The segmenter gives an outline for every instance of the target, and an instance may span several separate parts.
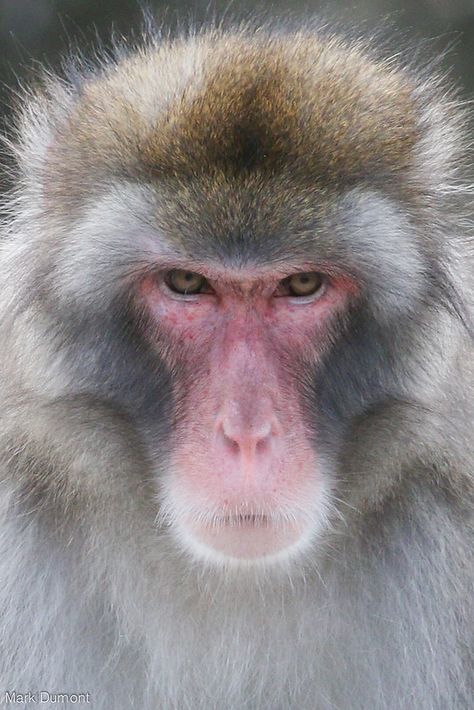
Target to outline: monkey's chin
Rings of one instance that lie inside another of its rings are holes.
[[[305,546],[310,536],[305,525],[294,522],[280,521],[274,522],[268,519],[249,515],[244,517],[222,520],[210,525],[188,520],[181,531],[184,538],[183,542],[187,543],[198,556],[212,562],[221,562],[252,563],[276,561],[291,555]]]

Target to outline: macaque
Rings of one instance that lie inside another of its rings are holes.
[[[1,422],[0,503],[0,692],[61,694],[62,708],[88,703],[96,710],[463,710],[473,707],[474,575],[472,521],[474,481],[472,300],[474,259],[468,219],[466,114],[454,92],[428,71],[382,56],[368,44],[309,29],[248,26],[211,27],[165,39],[154,33],[89,64],[79,59],[60,76],[48,74],[21,95],[7,143],[15,161],[12,189],[5,198],[0,257]],[[41,707],[60,706],[47,694]]]

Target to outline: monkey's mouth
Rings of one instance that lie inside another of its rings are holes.
[[[193,547],[208,559],[213,557],[217,560],[230,559],[245,561],[256,561],[274,556],[295,546],[304,535],[304,527],[303,522],[274,517],[266,514],[247,512],[213,517],[213,519],[205,522],[188,519],[185,524],[186,538],[193,543]]]
[[[241,527],[267,527],[271,524],[271,520],[267,515],[256,513],[247,513],[243,514],[230,515],[218,518],[216,521],[219,526]]]

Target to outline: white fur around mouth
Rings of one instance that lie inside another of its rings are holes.
[[[318,480],[314,487],[304,498],[305,504],[281,506],[260,505],[245,501],[213,508],[188,504],[186,500],[176,498],[176,490],[167,507],[161,510],[161,518],[169,527],[182,550],[186,551],[194,560],[221,567],[262,565],[266,568],[281,563],[285,565],[301,556],[313,543],[327,523],[329,506],[327,488]]]

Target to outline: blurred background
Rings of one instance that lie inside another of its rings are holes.
[[[325,0],[260,0],[257,4],[248,0],[167,0],[145,0],[144,4],[154,12],[160,21],[173,26],[179,19],[200,21],[215,14],[220,18],[224,13],[240,16],[255,9],[272,16],[290,13],[303,16],[320,15],[331,20],[341,19],[344,25],[354,24],[358,27],[394,30],[409,38],[430,38],[430,51],[436,52],[450,47],[450,52],[446,60],[467,93],[474,96],[474,0]],[[106,39],[112,27],[119,34],[126,34],[139,26],[142,6],[140,0],[0,0],[0,81],[10,83],[36,60],[47,61],[54,65],[58,60],[60,53],[70,44],[88,45],[97,37]]]
[[[316,0],[259,0],[257,6],[248,0],[167,0],[145,0],[146,5],[165,25],[172,26],[181,20],[193,19],[198,22],[215,15],[220,18],[224,14],[243,16],[256,8],[259,14],[309,16],[320,15],[330,20],[341,21],[344,26],[355,26],[359,29],[376,29],[388,35],[394,34],[400,38],[402,47],[405,40],[429,39],[425,46],[424,55],[436,54],[450,48],[443,61],[467,98],[474,97],[474,0],[327,0],[323,2]],[[5,87],[13,87],[36,62],[45,62],[54,67],[68,46],[77,45],[86,48],[99,38],[106,40],[112,28],[116,34],[126,34],[140,26],[141,8],[139,0],[0,0],[0,119],[8,121],[9,93]]]

